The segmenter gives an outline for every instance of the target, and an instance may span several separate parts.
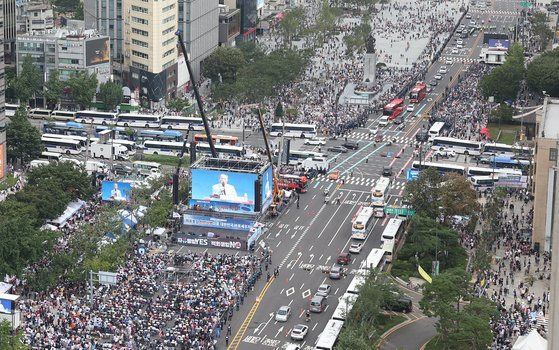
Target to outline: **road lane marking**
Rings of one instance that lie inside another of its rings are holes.
[[[343,223],[345,223],[347,219],[353,212],[359,201],[358,199],[355,205],[354,205],[342,222]],[[337,235],[344,225],[340,225],[338,229],[328,244],[328,246],[330,246]],[[363,195],[362,193],[359,197],[360,200]]]

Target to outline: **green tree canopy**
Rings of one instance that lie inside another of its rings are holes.
[[[532,31],[535,37],[539,38],[541,52],[546,51],[550,41],[553,39],[553,32],[550,28],[548,23],[549,19],[548,15],[545,12],[536,11],[529,17],[532,27]]]
[[[95,74],[90,74],[86,72],[81,71],[75,73],[71,75],[66,84],[71,88],[72,97],[75,102],[83,109],[87,108],[92,104],[97,88],[98,82],[97,78]]]
[[[246,63],[243,51],[237,48],[227,46],[223,46],[216,49],[204,62],[204,75],[216,83],[220,82],[220,78],[224,82],[231,82],[235,80],[238,72]]]
[[[63,93],[65,87],[65,83],[60,80],[60,74],[58,69],[51,69],[47,82],[45,84],[45,88],[44,95],[47,102],[53,110],[56,104],[58,104]]]
[[[279,23],[279,28],[283,36],[285,44],[290,47],[292,40],[297,36],[301,34],[304,29],[305,18],[306,10],[302,7],[296,7],[288,11],[284,12],[284,17]]]
[[[63,192],[68,193],[71,199],[81,198],[82,199],[86,199],[92,195],[95,191],[91,184],[91,180],[83,168],[77,168],[73,162],[60,162],[58,163],[52,163],[48,165],[38,167],[33,169],[29,175],[27,184],[30,186],[38,186],[44,184],[53,189],[58,189]]]
[[[406,188],[404,198],[405,202],[409,203],[411,207],[415,210],[417,214],[425,216],[433,219],[439,216],[440,196],[440,189],[441,177],[435,168],[429,168],[428,169],[421,171],[417,179],[406,183]]]
[[[539,95],[544,91],[551,96],[559,97],[559,48],[553,49],[555,50],[545,52],[528,64],[526,80],[530,89]]]
[[[115,109],[122,101],[123,97],[122,87],[120,83],[108,81],[99,85],[99,91],[98,95],[100,100],[104,103],[106,109],[111,111]]]
[[[190,106],[190,102],[185,99],[175,98],[173,99],[168,99],[166,102],[166,106],[167,108],[176,112],[181,112],[185,109]]]
[[[453,173],[443,176],[440,192],[440,201],[442,208],[442,212],[446,222],[451,217],[455,215],[468,216],[476,213],[479,209],[479,205],[477,199],[477,194],[466,177]]]
[[[43,82],[42,75],[37,66],[35,65],[31,56],[25,55],[19,75],[15,80],[12,81],[12,86],[14,90],[16,97],[20,100],[20,104],[27,106],[31,98],[42,90]]]
[[[6,136],[7,140],[7,155],[9,159],[16,160],[26,163],[39,157],[43,149],[41,142],[41,135],[38,129],[32,125],[29,121],[26,109],[22,107],[16,111],[15,115],[11,118],[11,122],[7,126]]]
[[[493,96],[496,102],[501,102],[516,99],[520,87],[520,83],[524,76],[525,71],[524,64],[524,56],[523,49],[520,43],[517,42],[512,44],[507,54],[505,63],[497,68],[493,69],[490,73],[483,76],[480,82],[480,87],[484,96],[487,97]]]

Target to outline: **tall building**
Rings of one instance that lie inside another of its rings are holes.
[[[134,0],[123,0],[123,9],[124,25],[123,29],[124,39],[124,51],[123,80],[131,89],[134,95],[139,98],[142,105],[154,108],[162,106],[166,97],[174,95],[176,91],[177,59],[176,34],[178,19],[178,11],[177,0],[162,0],[156,1]]]
[[[113,78],[115,80],[121,80],[124,57],[123,46],[124,48],[123,25],[123,15],[122,11],[123,0],[90,0],[84,2],[84,13],[85,29],[96,29],[100,34],[108,36],[110,39],[111,65]]]
[[[256,35],[258,19],[258,7],[261,2],[263,7],[263,2],[258,0],[236,0],[236,7],[241,10],[241,35],[237,39],[238,42],[254,41]]]
[[[182,31],[186,49],[191,63],[194,76],[197,80],[200,77],[203,61],[207,57],[217,48],[219,40],[219,0],[178,0],[178,19],[179,29]]]
[[[4,180],[6,175],[6,131],[5,108],[5,90],[4,67],[4,50],[0,50],[0,181]],[[5,4],[1,1],[0,5],[2,8],[0,11],[0,33],[1,37],[0,40],[3,45],[4,37],[4,27],[5,23],[4,18],[4,8]]]
[[[224,4],[219,4],[219,46],[236,46],[236,38],[240,33],[241,12],[240,9],[232,8]],[[232,6],[235,6],[234,1]]]
[[[17,6],[17,12],[16,22],[17,28],[17,34],[22,34],[50,30],[54,28],[54,15],[52,5],[46,0],[35,0],[24,2]]]
[[[14,62],[15,54],[16,25],[16,0],[2,0],[3,4],[3,18],[4,24],[3,37],[5,61],[6,64],[10,64]]]

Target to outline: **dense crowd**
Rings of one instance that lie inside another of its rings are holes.
[[[12,186],[3,190],[0,190],[0,201],[4,201],[9,195],[14,194],[24,187],[24,183],[25,185],[26,179],[25,174],[21,172],[17,171],[13,172],[13,177],[17,179],[16,183]]]

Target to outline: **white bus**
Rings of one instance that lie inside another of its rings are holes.
[[[270,136],[283,136],[294,137],[309,138],[317,136],[316,125],[312,124],[303,124],[281,123],[273,123],[270,130]]]
[[[153,162],[139,161],[134,161],[132,165],[133,168],[138,174],[143,175],[150,175],[155,173],[160,174],[162,169],[161,164]]]
[[[315,348],[317,350],[333,350],[335,345],[337,342],[339,334],[344,324],[344,321],[333,320],[329,320],[320,336],[318,337]]]
[[[447,174],[445,173],[453,172],[461,175],[465,175],[466,168],[463,166],[451,164],[431,162],[426,162],[414,161],[412,164],[412,169],[420,171],[428,168],[433,167],[438,170],[441,175]]]
[[[88,110],[77,111],[76,114],[75,121],[81,123],[88,123],[104,125],[113,125],[116,123],[116,119],[117,113],[107,112],[100,112]]]
[[[162,116],[161,121],[160,129],[165,129],[188,130],[204,130],[204,127],[202,118],[196,117],[169,116]]]
[[[61,155],[60,153],[50,152],[45,151],[44,153],[43,151],[39,157],[39,159],[45,160],[49,160],[60,161]]]
[[[6,103],[5,106],[5,115],[8,117],[14,116],[17,110],[20,106],[17,104],[12,104]]]
[[[243,147],[237,146],[224,145],[220,145],[214,144],[218,156],[225,157],[243,157],[246,153]],[[196,150],[201,153],[206,154],[211,154],[211,150],[209,144],[205,143],[198,143],[196,146]]]
[[[436,151],[438,150],[443,151],[453,151],[460,154],[471,155],[481,155],[483,148],[483,144],[480,142],[465,140],[449,137],[435,137],[433,140],[432,146],[431,148]]]
[[[385,259],[386,263],[391,263],[393,258],[394,250],[396,243],[395,241],[387,241],[383,244],[382,248],[385,252]]]
[[[312,158],[320,158],[324,159],[327,157],[326,154],[312,151],[293,150],[292,152],[290,149],[289,153],[288,162],[289,165],[298,165],[302,164],[305,159]]]
[[[385,177],[381,177],[376,184],[372,189],[371,194],[371,199],[372,205],[374,209],[374,216],[380,218],[384,217],[384,208],[388,200],[388,193],[390,189],[390,178]]]
[[[522,171],[518,169],[502,169],[494,168],[472,167],[468,167],[467,172],[467,176],[487,176],[495,174],[496,177],[506,175],[513,175],[522,176]]]
[[[124,113],[118,115],[116,125],[126,127],[137,127],[154,128],[158,128],[162,118],[158,115],[146,114],[142,114]]]
[[[119,139],[114,139],[108,142],[115,144],[119,144],[125,146],[128,150],[129,155],[133,155],[136,153],[137,145],[134,141],[125,140]]]
[[[353,277],[353,278],[348,287],[347,292],[347,293],[355,295],[359,295],[359,290],[361,287],[366,281],[366,277],[358,274]]]
[[[476,188],[485,188],[494,187],[495,183],[499,181],[499,179],[498,175],[489,176],[485,175],[483,176],[473,176],[469,178],[472,185]]]
[[[47,152],[63,153],[68,154],[79,154],[83,151],[80,143],[80,141],[76,140],[56,138],[51,138],[43,136],[42,135],[41,140]]]
[[[143,146],[144,154],[152,154],[156,155],[159,154],[163,155],[176,156],[180,155],[181,150],[184,142],[168,141],[148,141],[150,140],[144,142]],[[188,152],[189,146],[187,143],[187,147],[186,151]]]
[[[431,127],[428,132],[429,137],[429,141],[431,141],[436,137],[442,136],[441,135],[441,133],[445,126],[445,123],[443,122],[435,122]]]
[[[55,134],[45,133],[41,136],[43,136],[47,138],[61,139],[70,140],[75,140],[79,141],[81,146],[84,147],[88,144],[87,143],[88,138],[84,136],[72,135],[63,135]]]
[[[51,111],[47,109],[33,108],[35,109],[31,109],[28,114],[30,118],[37,119],[49,119],[51,115]]]
[[[75,119],[76,112],[67,111],[55,110],[56,111],[52,111],[50,117],[55,120],[62,121],[74,121]]]
[[[524,156],[528,157],[533,156],[533,148],[529,147],[524,147],[511,145],[500,143],[485,143],[483,149],[483,155],[506,156],[510,157],[517,156]]]
[[[374,270],[382,270],[385,262],[385,249],[373,248],[365,260],[363,260],[360,266],[360,270],[363,270],[364,275],[368,275],[369,271]]]
[[[355,219],[352,223],[352,238],[354,239],[365,240],[373,224],[374,220],[374,209],[371,207],[360,207],[360,208]]]
[[[349,314],[354,304],[357,299],[356,295],[349,293],[344,293],[342,297],[339,298],[339,301],[337,306],[333,313],[332,320],[345,321]]]
[[[403,232],[405,228],[404,222],[402,219],[392,218],[388,222],[382,234],[381,239],[381,244],[384,250],[384,245],[388,242],[392,241],[394,242],[398,241]]]

